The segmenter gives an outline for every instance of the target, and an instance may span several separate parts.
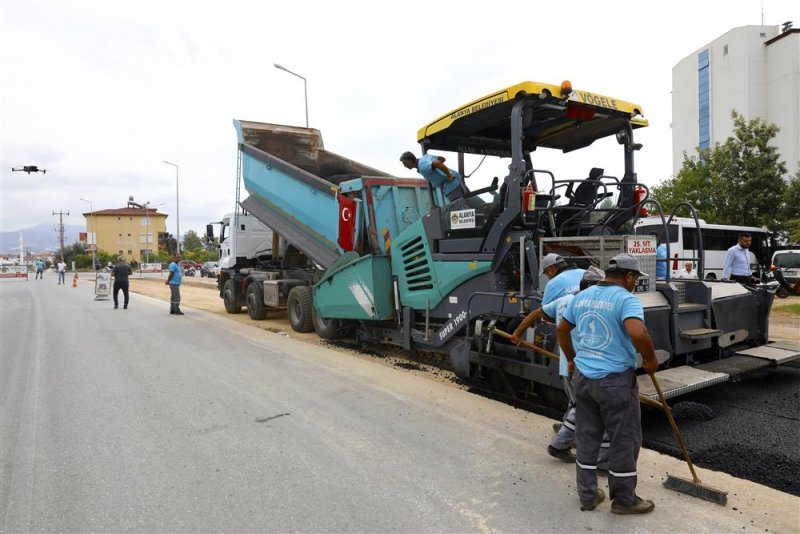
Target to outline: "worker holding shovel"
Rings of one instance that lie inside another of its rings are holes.
[[[610,439],[608,482],[612,501],[611,512],[617,514],[644,514],[654,510],[654,503],[636,496],[637,476],[636,464],[642,440],[638,384],[636,378],[637,352],[642,355],[644,369],[651,374],[656,372],[658,365],[652,341],[645,325],[642,305],[632,292],[641,273],[636,258],[627,254],[619,254],[610,260],[604,281],[576,295],[565,311],[557,330],[559,344],[567,359],[576,398],[576,443],[577,449],[576,476],[581,510],[592,510],[606,498],[604,492],[597,488],[597,459],[603,435],[606,431]]]

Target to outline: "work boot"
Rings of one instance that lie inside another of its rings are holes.
[[[553,445],[548,445],[547,451],[550,455],[563,461],[569,463],[573,463],[576,461],[576,457],[574,453],[569,449],[558,449],[552,446]]]
[[[178,309],[179,310],[174,311],[173,314],[178,315],[184,315],[184,313]]]
[[[114,309],[118,309],[118,305],[116,303],[113,307]]]
[[[605,498],[605,492],[601,489],[597,489],[596,494],[594,499],[590,501],[580,500],[581,504],[580,511],[590,511],[594,510],[599,503],[603,502]]]
[[[655,504],[650,500],[641,499],[637,495],[635,504],[627,505],[619,503],[615,500],[612,504],[611,508],[611,512],[615,514],[622,515],[645,514],[653,511]]]
[[[127,303],[126,305],[123,306],[123,309],[127,309],[128,307]]]

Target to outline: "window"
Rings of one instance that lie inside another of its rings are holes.
[[[648,235],[655,234],[658,238],[660,243],[665,242],[663,238],[663,226],[659,224],[655,225],[641,226],[637,228],[635,233],[638,235]],[[677,243],[679,234],[678,232],[679,228],[677,224],[669,224],[668,229],[669,243]]]
[[[153,235],[151,232],[150,234],[144,233],[140,233],[139,235],[140,243],[146,244],[148,245],[154,242],[153,239]],[[148,234],[149,236],[149,241],[148,238]]]
[[[128,255],[131,255],[132,254],[132,250],[129,249],[128,251]]]
[[[698,54],[698,106],[699,110],[698,123],[699,148],[704,149],[710,147],[710,71],[709,67],[710,61],[708,48]]]
[[[123,250],[119,250],[118,253],[120,255],[124,254],[123,253]]]

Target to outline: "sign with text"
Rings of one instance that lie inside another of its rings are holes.
[[[145,273],[162,273],[162,263],[142,263],[141,265],[140,272]]]
[[[28,278],[28,270],[27,266],[23,265],[3,265],[0,269],[0,278]]]
[[[458,210],[450,212],[450,226],[452,230],[471,228],[475,228],[476,224],[475,211],[474,209],[467,209],[463,210]]]

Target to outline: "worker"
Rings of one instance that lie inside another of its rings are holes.
[[[668,265],[668,261],[656,261],[656,280],[666,280],[667,276]],[[666,260],[668,255],[666,244],[659,239],[656,234],[652,234],[656,238],[658,243],[656,250],[656,260]]]
[[[578,292],[580,283],[585,271],[574,265],[567,264],[563,256],[554,253],[550,253],[543,257],[541,263],[541,272],[547,276],[549,280],[545,288],[542,299],[542,305],[545,305],[558,298],[567,294],[573,294]]]
[[[654,510],[654,503],[636,496],[637,476],[636,465],[642,439],[639,394],[636,376],[637,352],[641,354],[644,370],[651,374],[657,370],[658,364],[651,339],[644,321],[643,308],[639,299],[632,295],[638,278],[642,275],[637,260],[629,254],[619,254],[610,259],[604,280],[575,296],[565,311],[557,330],[559,343],[568,361],[568,369],[573,375],[572,383],[576,398],[576,478],[581,510],[594,510],[605,498],[604,492],[597,488],[597,460],[603,435],[606,431],[610,439],[608,481],[612,501],[611,512],[617,514],[643,514]]]
[[[548,454],[563,461],[574,463],[576,458],[570,449],[574,443],[576,414],[574,393],[570,382],[566,359],[562,350],[559,349],[560,360],[559,365],[559,375],[561,376],[568,399],[568,406],[563,418],[562,423],[547,448]],[[568,293],[533,311],[525,317],[512,334],[512,340],[515,344],[519,344],[526,329],[533,325],[538,319],[542,318],[557,325],[561,322],[563,313],[575,295]],[[605,276],[604,272],[596,267],[592,266],[586,270],[580,283],[581,291],[603,280]],[[598,471],[607,472],[608,466],[608,451],[609,443],[608,438],[604,435],[597,461]]]
[[[445,158],[441,156],[436,156],[425,154],[418,159],[413,153],[407,151],[402,154],[400,158],[401,163],[408,169],[416,168],[418,172],[430,183],[441,190],[445,198],[451,202],[463,197],[466,190],[461,174],[456,171],[450,169],[444,164]]]
[[[752,237],[750,233],[746,232],[741,232],[738,236],[738,242],[727,250],[724,260],[723,268],[722,279],[735,281],[745,285],[749,286],[758,281],[752,275],[750,267],[750,254],[749,249],[752,243]]]

